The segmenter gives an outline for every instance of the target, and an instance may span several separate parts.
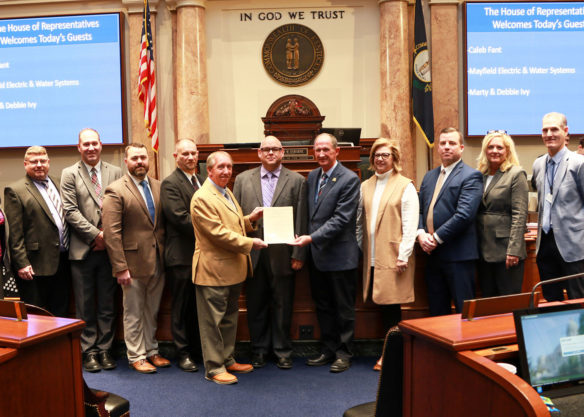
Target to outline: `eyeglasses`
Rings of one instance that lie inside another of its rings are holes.
[[[275,153],[281,152],[280,151],[284,148],[280,147],[266,147],[264,148],[260,148],[261,151],[265,154],[269,154],[270,152]]]
[[[374,160],[375,159],[381,158],[382,160],[386,160],[392,155],[389,153],[376,153],[372,156],[374,156]]]
[[[487,133],[487,135],[497,133],[502,134],[506,134],[509,133],[505,130],[488,130]]]

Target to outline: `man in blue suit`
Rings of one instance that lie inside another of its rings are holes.
[[[542,138],[548,153],[540,157],[533,163],[533,176],[538,192],[539,211],[538,234],[536,245],[538,270],[542,281],[566,275],[570,275],[584,272],[584,251],[582,245],[584,241],[584,157],[569,151],[565,145],[568,129],[566,116],[559,113],[548,113],[543,117],[542,130]],[[543,294],[546,300],[551,301],[563,300],[563,289],[567,290],[569,298],[584,298],[584,277],[563,282],[546,285],[542,287]]]
[[[482,175],[462,162],[461,158],[464,147],[462,136],[455,128],[446,128],[441,131],[439,138],[438,151],[442,164],[425,175],[419,192],[420,206],[420,215],[418,235],[418,241],[423,250],[429,254],[426,269],[426,279],[430,314],[434,316],[451,314],[451,300],[454,300],[456,311],[461,312],[464,300],[474,298],[475,262],[478,257],[477,236],[475,220],[483,189]]]
[[[310,245],[310,271],[312,296],[315,302],[321,334],[322,351],[320,355],[307,361],[309,366],[321,366],[333,362],[330,368],[330,372],[342,372],[350,367],[352,354],[351,347],[354,334],[355,306],[355,290],[359,252],[356,236],[356,215],[360,192],[360,181],[357,175],[337,161],[339,150],[335,136],[324,133],[317,136],[314,143],[314,154],[320,167],[309,173],[307,183],[308,219],[308,235],[299,236],[293,244],[301,246]]]

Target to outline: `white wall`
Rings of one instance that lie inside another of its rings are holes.
[[[325,117],[323,127],[362,127],[362,137],[376,137],[380,134],[379,15],[378,2],[373,0],[357,1],[348,0],[340,2],[325,1],[295,2],[292,8],[289,1],[254,2],[248,1],[208,1],[206,11],[210,125],[210,142],[215,143],[241,141],[256,141],[263,137],[263,124],[261,120],[269,107],[279,97],[290,94],[299,94],[307,97],[314,102]],[[263,43],[271,31],[287,23],[297,23],[311,28],[320,38],[324,47],[324,62],[320,73],[311,81],[304,86],[290,87],[279,84],[268,75],[262,64],[261,53]],[[313,19],[311,11],[321,11],[344,10],[343,19],[320,20]],[[283,14],[280,21],[259,21],[260,12],[278,11]],[[287,12],[304,11],[305,20],[291,20]],[[252,21],[241,21],[240,13],[252,13]]]

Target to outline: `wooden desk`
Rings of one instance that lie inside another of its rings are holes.
[[[14,319],[0,317],[0,415],[5,416],[16,416],[21,417],[44,416],[85,417],[83,400],[83,384],[81,362],[81,353],[79,337],[84,324],[81,320],[29,315],[27,320],[18,322]]]
[[[404,334],[404,392],[403,415],[409,417],[420,416],[477,417],[520,416],[541,417],[550,415],[545,405],[535,390],[525,381],[473,350],[516,343],[516,338],[513,317],[509,314],[479,318],[472,321],[461,320],[460,314],[446,316],[434,317],[402,321],[399,326]]]

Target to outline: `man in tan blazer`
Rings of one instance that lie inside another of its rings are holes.
[[[164,284],[163,264],[164,244],[164,228],[160,197],[160,182],[147,176],[149,165],[148,154],[144,144],[130,144],[125,151],[125,162],[129,173],[106,188],[103,204],[103,224],[105,241],[114,275],[123,290],[123,316],[124,334],[128,359],[132,368],[141,373],[149,373],[156,372],[156,367],[170,367],[170,362],[159,354],[157,342],[155,338],[159,306]]]
[[[208,178],[199,190],[195,193],[191,202],[191,214],[195,235],[195,250],[193,258],[193,281],[196,286],[196,300],[206,378],[219,384],[232,384],[237,382],[237,378],[229,372],[247,373],[254,369],[251,365],[237,363],[233,357],[238,319],[238,300],[243,282],[247,276],[252,274],[250,250],[268,247],[261,239],[246,237],[246,232],[253,230],[252,222],[258,221],[262,214],[262,208],[257,208],[244,217],[241,209],[232,192],[226,187],[232,175],[232,160],[229,154],[220,151],[212,153],[207,159]]]
[[[61,193],[66,220],[71,228],[69,256],[77,317],[85,321],[86,325],[81,334],[81,344],[83,355],[83,366],[86,371],[98,372],[102,369],[114,369],[117,365],[110,352],[114,336],[116,282],[112,276],[112,271],[105,247],[102,228],[101,212],[103,197],[103,189],[123,175],[121,169],[100,159],[102,147],[98,131],[87,128],[80,131],[78,144],[81,160],[63,170],[61,180]]]

